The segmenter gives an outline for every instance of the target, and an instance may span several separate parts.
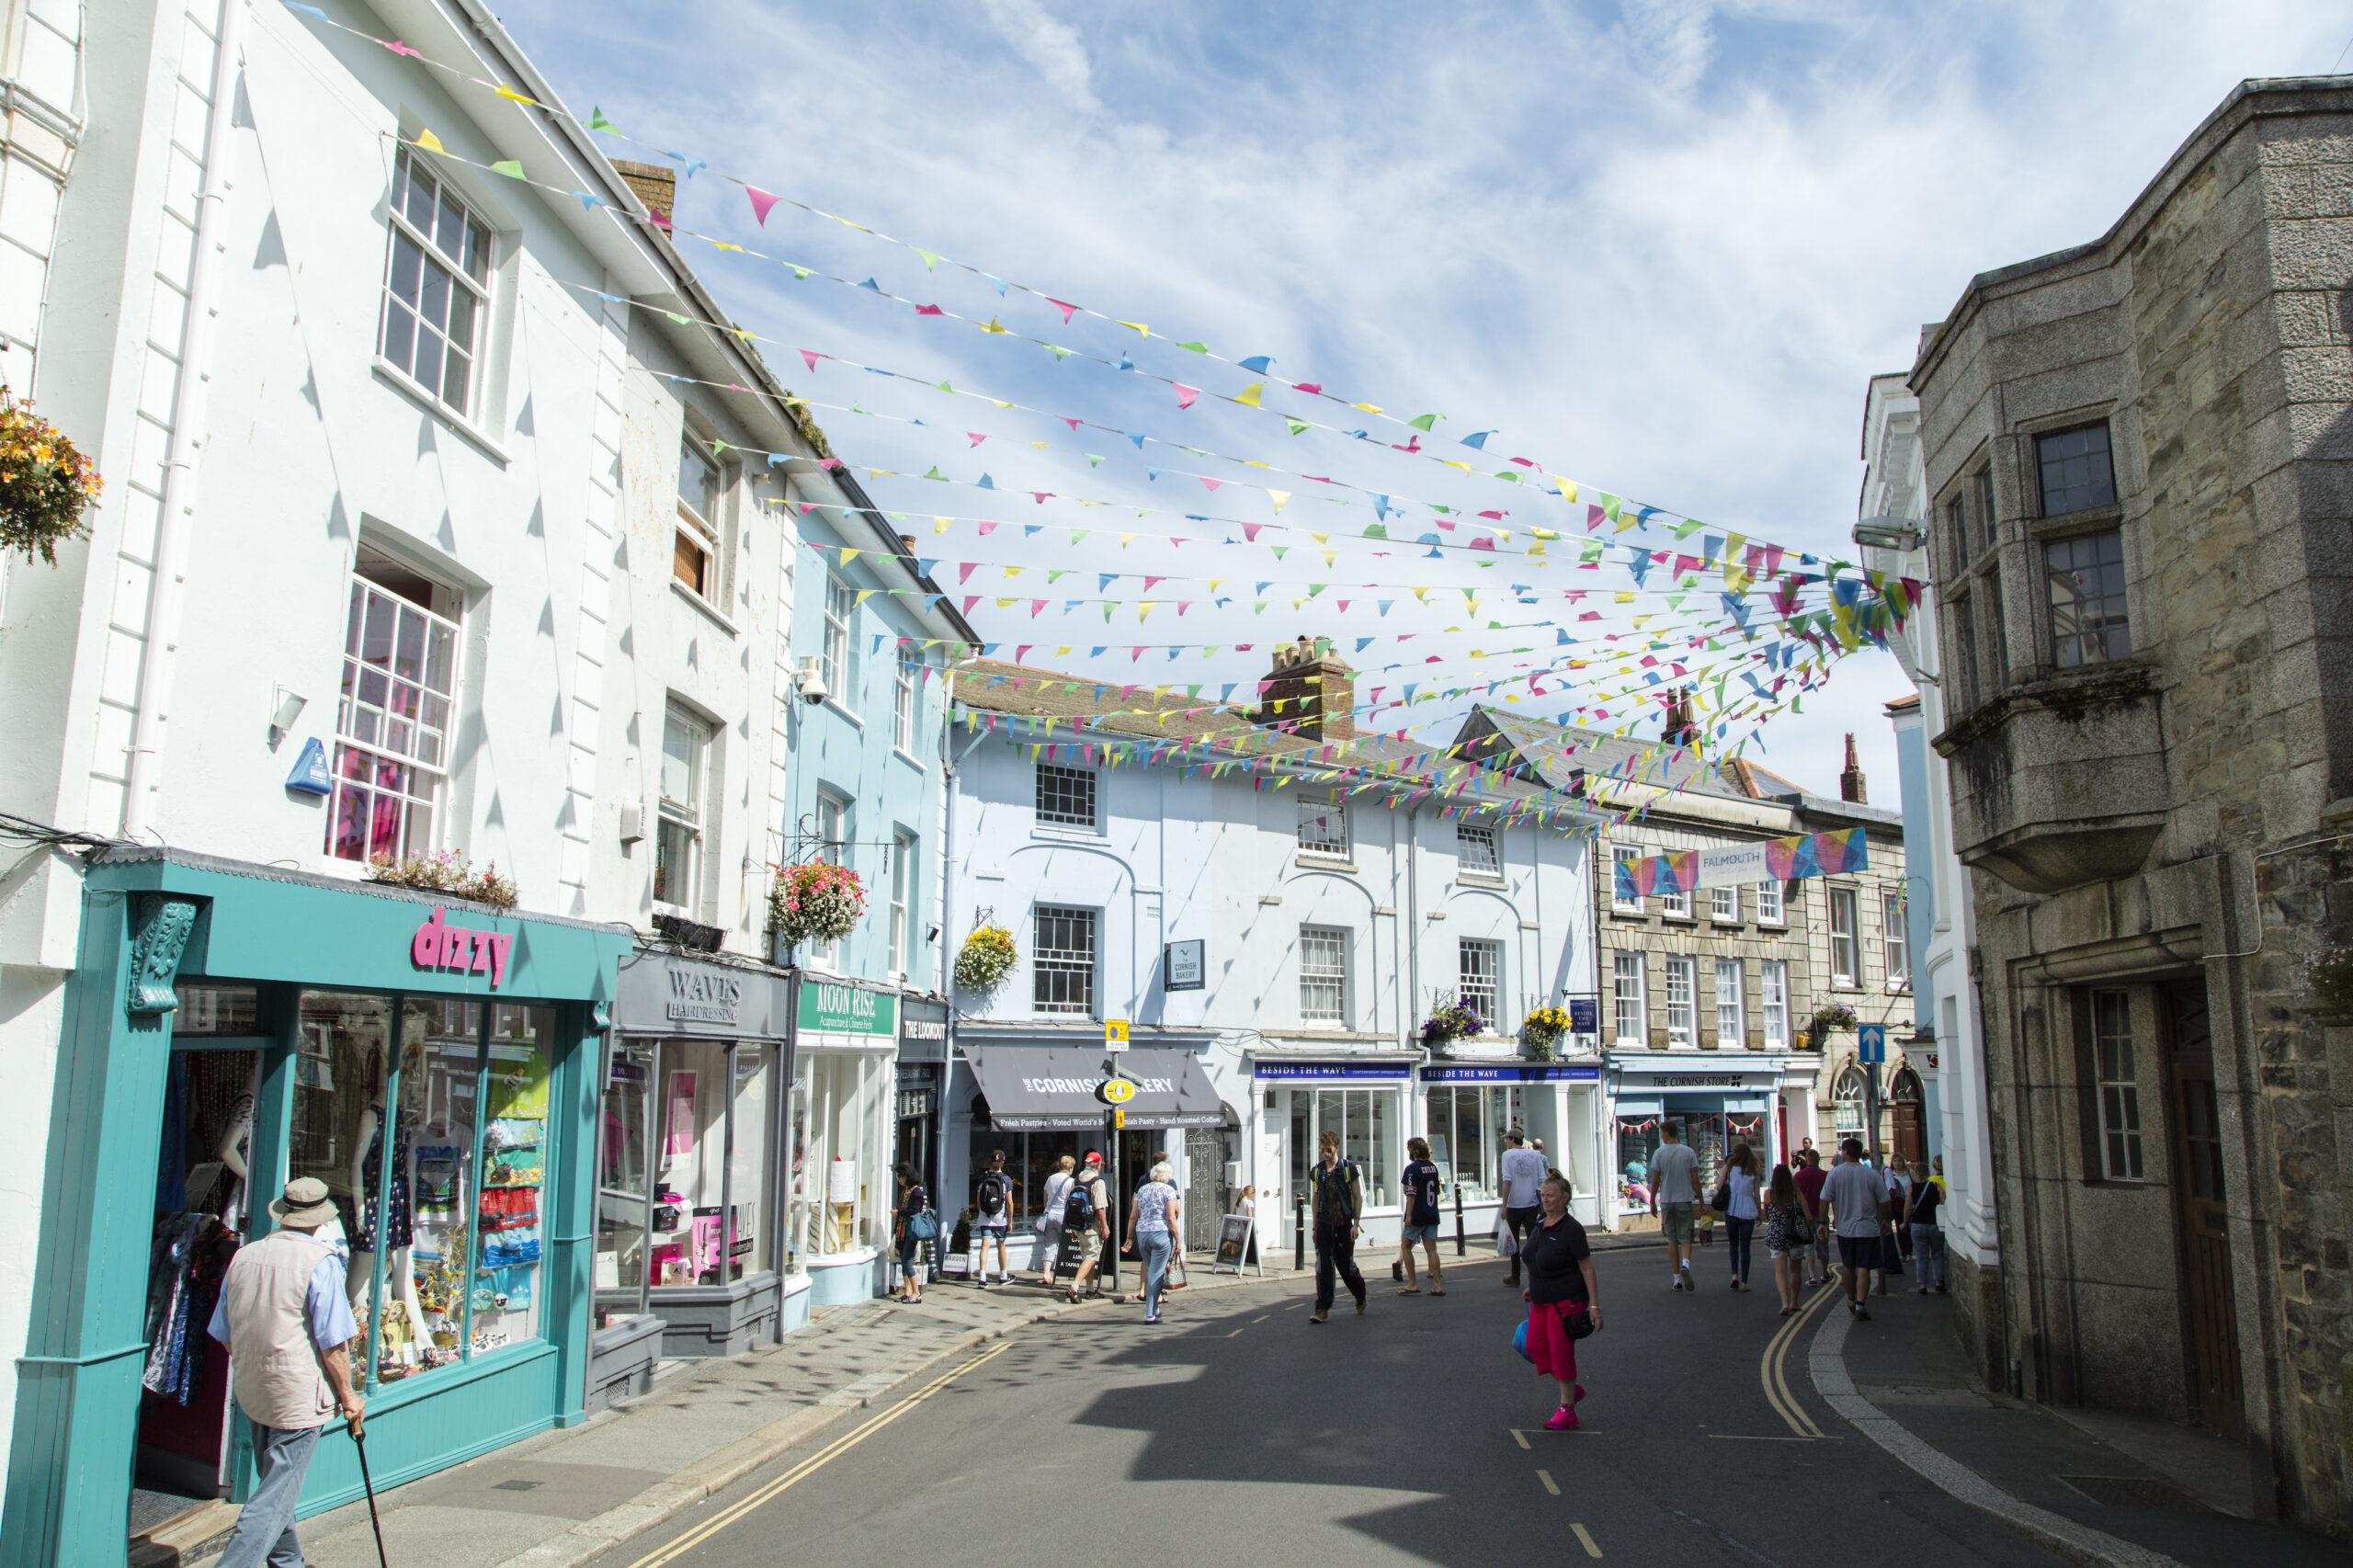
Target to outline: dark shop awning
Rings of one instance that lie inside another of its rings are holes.
[[[966,1047],[966,1058],[987,1104],[993,1128],[1018,1131],[1102,1129],[1110,1108],[1097,1094],[1106,1078],[1106,1053],[1099,1048],[1084,1049],[993,1044]],[[1197,1059],[1187,1051],[1137,1047],[1114,1057],[1120,1075],[1135,1081],[1139,1090],[1124,1106],[1127,1128],[1142,1130],[1225,1126],[1225,1110]]]

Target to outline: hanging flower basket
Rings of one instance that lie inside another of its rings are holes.
[[[502,910],[513,908],[519,898],[516,882],[497,873],[494,861],[476,872],[466,856],[453,849],[399,858],[378,855],[369,864],[369,877],[372,881],[438,892]]]
[[[19,400],[0,385],[0,551],[17,551],[54,566],[56,547],[89,532],[82,514],[97,499],[103,483],[92,465],[54,426],[34,415],[31,400]]]
[[[982,996],[995,992],[1018,962],[1017,948],[1010,931],[1002,926],[984,924],[972,930],[959,952],[953,976],[958,986]]]
[[[829,942],[848,935],[866,910],[867,891],[857,872],[822,860],[785,867],[770,888],[768,901],[770,927],[789,948],[812,941]]]
[[[1549,1006],[1532,1011],[1524,1022],[1522,1035],[1524,1041],[1541,1058],[1550,1060],[1569,1026],[1569,1017],[1563,1009]]]
[[[1422,1026],[1421,1031],[1425,1043],[1435,1046],[1454,1040],[1474,1036],[1484,1030],[1485,1023],[1473,1006],[1466,997],[1449,1006],[1437,1009]]]
[[[1858,1026],[1858,1016],[1850,1006],[1840,1004],[1823,1007],[1813,1017],[1808,1032],[1811,1039],[1818,1045],[1831,1029],[1855,1029]]]

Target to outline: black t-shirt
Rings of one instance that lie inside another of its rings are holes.
[[[1932,1181],[1916,1184],[1914,1187],[1912,1204],[1908,1218],[1910,1223],[1933,1226],[1938,1223],[1938,1213],[1942,1199],[1942,1189]]]
[[[1407,1198],[1406,1223],[1413,1225],[1430,1225],[1439,1222],[1440,1216],[1438,1202],[1441,1171],[1435,1164],[1427,1160],[1415,1160],[1404,1168],[1403,1182]]]
[[[1589,1300],[1580,1264],[1591,1256],[1585,1230],[1574,1215],[1565,1213],[1557,1223],[1548,1225],[1540,1220],[1520,1244],[1519,1256],[1528,1272],[1531,1301],[1540,1303],[1567,1301],[1584,1304]]]

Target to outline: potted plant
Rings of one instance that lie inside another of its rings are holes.
[[[368,876],[373,881],[419,890],[440,892],[502,911],[514,907],[519,895],[515,881],[497,873],[494,861],[475,872],[467,856],[453,849],[396,858],[388,855],[376,856],[369,862]]]
[[[1522,1038],[1540,1060],[1552,1060],[1558,1043],[1567,1031],[1569,1024],[1568,1013],[1557,1006],[1548,1006],[1537,1009],[1529,1015],[1523,1025]]]
[[[1858,1017],[1852,1007],[1842,1004],[1832,1004],[1818,1009],[1813,1017],[1805,1035],[1817,1050],[1821,1048],[1828,1032],[1833,1029],[1855,1029],[1858,1026]]]
[[[56,547],[88,533],[82,515],[100,494],[102,481],[90,463],[54,426],[34,415],[31,399],[19,400],[4,385],[0,385],[0,550],[17,551],[54,566]]]
[[[770,888],[768,904],[770,928],[788,949],[808,942],[830,942],[847,936],[865,911],[867,891],[857,872],[822,860],[784,867]]]
[[[1017,947],[1010,931],[1005,926],[989,922],[984,914],[983,922],[968,936],[958,955],[953,976],[958,985],[978,995],[992,994],[1018,963]]]
[[[1422,1024],[1421,1032],[1425,1043],[1431,1046],[1440,1045],[1453,1040],[1476,1036],[1486,1025],[1469,998],[1462,998],[1451,1005],[1438,1008]]]

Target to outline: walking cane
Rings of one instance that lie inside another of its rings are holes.
[[[381,1568],[389,1568],[375,1497],[370,1478],[360,1426],[355,1421],[347,1425],[356,1446]]]

